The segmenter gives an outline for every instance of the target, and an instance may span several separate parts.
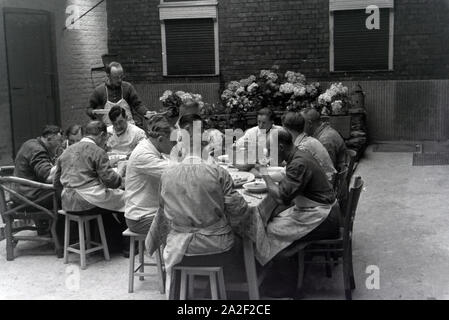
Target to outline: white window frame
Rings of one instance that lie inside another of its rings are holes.
[[[162,52],[163,72],[163,76],[177,76],[175,75],[168,75],[167,69],[166,40],[165,20],[193,19],[202,18],[212,18],[214,23],[215,55],[215,73],[210,75],[211,76],[219,75],[220,70],[219,61],[219,43],[218,20],[218,0],[212,0],[183,1],[175,2],[166,2],[160,0],[159,9],[161,28]],[[201,74],[199,75],[182,75],[185,76],[210,76],[208,75]]]
[[[394,69],[394,0],[329,0],[329,28],[330,46],[329,50],[330,58],[329,60],[330,72],[335,72],[334,39],[334,11],[353,10],[362,10],[371,5],[375,5],[379,7],[379,9],[385,8],[389,8],[389,52],[388,71],[393,71]],[[380,72],[386,70],[357,70],[360,71],[373,71]],[[336,71],[339,72],[354,72],[352,71]]]

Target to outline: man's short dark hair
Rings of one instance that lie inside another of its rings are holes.
[[[171,134],[171,132],[174,128],[170,123],[166,117],[162,115],[155,115],[150,118],[150,119],[145,121],[146,132],[149,137],[153,138],[157,138],[163,135],[169,138]]]
[[[277,133],[278,138],[278,142],[279,146],[281,144],[288,147],[293,145],[293,140],[292,136],[287,130],[283,129],[279,129]]]
[[[124,119],[127,119],[126,112],[126,110],[119,105],[116,105],[112,107],[108,114],[109,118],[111,121],[112,122],[116,121],[116,120],[121,114]]]
[[[295,112],[286,112],[282,117],[282,125],[287,129],[301,133],[304,131],[305,124],[305,120],[303,116],[299,113]]]
[[[106,134],[107,132],[107,127],[105,123],[101,121],[90,121],[86,126],[85,131],[85,135],[88,136],[98,136],[102,134]]]
[[[55,135],[59,134],[58,133],[62,134],[62,132],[61,128],[55,125],[46,125],[43,130],[42,133],[42,137],[47,138],[50,136]]]
[[[82,136],[83,134],[83,130],[82,126],[78,125],[79,124],[75,124],[68,127],[65,132],[65,136],[68,137],[71,135],[76,135],[81,131]]]
[[[272,121],[276,120],[275,119],[275,115],[273,111],[271,109],[267,108],[261,108],[257,113],[258,116],[266,116]]]
[[[315,122],[321,121],[321,116],[319,112],[316,109],[312,108],[306,108],[301,111],[301,113],[304,118],[310,121]]]
[[[194,125],[192,124],[196,121],[201,121],[202,128],[204,127],[203,125],[203,121],[200,115],[196,114],[188,114],[183,116],[182,116],[179,121],[179,125],[181,129],[185,128],[188,125]]]
[[[106,67],[105,72],[106,70],[106,74],[110,75],[111,71],[111,70],[114,66],[114,68],[119,68],[123,69],[122,65],[120,63],[116,62],[113,62],[109,63]]]

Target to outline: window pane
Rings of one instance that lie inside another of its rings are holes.
[[[167,71],[168,75],[183,75],[206,74],[215,74],[215,57],[214,24],[213,19],[182,19],[178,20],[165,20],[167,60]]]
[[[388,70],[389,40],[390,25],[389,22],[389,9],[380,9],[380,30],[374,29],[370,30],[366,28],[366,21],[370,14],[365,13],[365,10],[334,11],[334,59],[335,71],[374,70]]]

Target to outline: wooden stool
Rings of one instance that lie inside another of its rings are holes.
[[[68,213],[59,209],[58,213],[65,216],[65,226],[64,249],[64,264],[68,264],[68,252],[73,252],[80,255],[81,269],[86,269],[86,255],[96,251],[103,250],[105,260],[109,261],[110,259],[109,252],[104,229],[103,222],[101,214],[91,215],[76,215]],[[79,237],[79,242],[74,244],[70,245],[70,221],[74,221],[78,223]],[[90,221],[97,219],[98,228],[101,240],[101,244],[96,242],[91,241],[90,225]],[[74,248],[78,245],[79,249]],[[91,244],[95,245],[93,248]]]
[[[123,232],[123,236],[127,236],[130,237],[129,267],[129,287],[128,292],[131,293],[134,291],[134,277],[139,276],[139,280],[144,280],[144,277],[152,275],[155,273],[144,273],[144,266],[157,266],[158,278],[159,290],[161,294],[165,294],[165,269],[162,262],[163,261],[162,256],[160,249],[156,250],[156,264],[152,263],[145,263],[144,256],[145,258],[145,249],[144,242],[146,238],[146,234],[138,234],[131,231],[128,229]],[[139,260],[139,265],[135,269],[135,243],[138,242]]]
[[[187,298],[194,299],[194,282],[195,276],[208,276],[211,292],[211,296],[212,300],[218,300],[220,295],[220,300],[227,300],[224,278],[223,269],[222,267],[204,267],[182,266],[175,266],[172,271],[172,287],[173,289],[176,287],[176,283],[177,271],[181,271],[181,277],[179,299],[182,300],[186,300]],[[170,298],[173,299],[175,295],[175,291],[170,289]],[[187,296],[187,287],[189,292]]]

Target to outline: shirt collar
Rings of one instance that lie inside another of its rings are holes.
[[[327,123],[323,122],[315,131],[313,135],[314,136],[316,136],[320,134],[328,125]]]
[[[82,138],[80,142],[83,142],[96,144],[94,140],[88,137],[83,137],[85,138]]]
[[[304,131],[303,133],[299,134],[295,140],[294,145],[296,146],[300,144],[307,136],[307,135]]]
[[[182,161],[183,164],[199,164],[203,163],[203,159],[202,158],[198,156],[190,155],[191,156],[186,156]]]

